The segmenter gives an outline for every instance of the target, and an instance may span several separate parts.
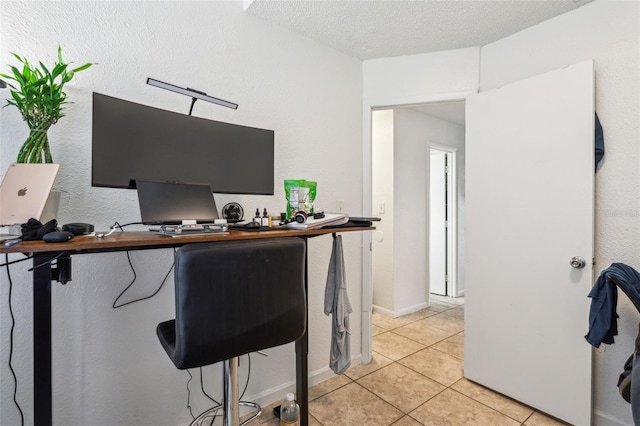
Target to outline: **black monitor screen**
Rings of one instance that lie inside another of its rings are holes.
[[[195,117],[134,103],[93,92],[92,154],[92,187],[135,188],[135,180],[199,183],[209,184],[214,193],[253,194],[274,195],[274,131],[254,128]]]

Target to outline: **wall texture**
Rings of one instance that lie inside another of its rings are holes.
[[[383,218],[377,226],[373,243],[373,304],[375,309],[393,317],[405,315],[427,307],[428,301],[428,222],[429,144],[433,143],[457,149],[458,161],[458,193],[462,202],[464,191],[464,127],[441,120],[407,108],[392,109],[372,112],[373,213]],[[385,214],[379,214],[377,209],[380,202],[385,202]],[[458,288],[463,291],[465,283],[461,281]],[[462,214],[460,228],[464,228],[464,218]],[[380,242],[378,236],[384,238]]]
[[[427,263],[429,256],[429,218],[428,203],[430,143],[457,148],[462,156],[458,161],[464,166],[464,127],[435,118],[407,108],[394,109],[395,203],[394,239],[396,259],[395,289],[395,314],[407,314],[423,308],[427,305],[427,287],[429,272]],[[464,167],[460,167],[457,173],[464,173]]]
[[[275,130],[275,196],[217,196],[219,207],[232,200],[241,202],[248,213],[266,207],[271,213],[285,210],[283,179],[304,178],[319,181],[317,206],[330,211],[343,199],[346,213],[362,215],[361,114],[362,84],[361,62],[244,14],[241,2],[0,2],[0,60],[3,72],[12,60],[8,52],[17,52],[33,60],[52,64],[59,43],[66,59],[77,64],[89,61],[98,63],[69,84],[66,115],[50,132],[54,159],[62,165],[55,186],[64,191],[59,221],[65,223],[77,221],[90,222],[103,231],[115,221],[125,223],[139,221],[136,191],[90,187],[91,154],[91,91],[187,114],[191,99],[144,84],[148,77],[201,90],[240,105],[237,111],[197,101],[194,116]],[[175,425],[187,423],[187,373],[175,369],[156,340],[155,325],[174,316],[172,278],[154,298],[115,310],[110,305],[133,278],[125,253],[74,256],[74,280],[65,286],[53,285],[53,318],[54,422],[63,425]],[[12,266],[13,304],[16,323],[13,364],[18,377],[18,398],[26,416],[26,424],[32,423],[32,318],[29,261]],[[332,238],[322,237],[310,240],[310,366],[312,381],[329,376],[330,320],[321,310]],[[270,358],[253,356],[248,396],[269,403],[293,388],[295,372],[293,344],[270,350]],[[0,277],[0,425],[19,424],[19,415],[12,402],[13,381],[8,368],[10,318],[8,310],[8,278],[4,269]],[[156,289],[171,266],[173,250],[130,253],[138,277],[121,302],[148,295]],[[349,293],[355,312],[352,318],[352,354],[357,358],[360,352],[361,268],[361,235],[344,235]],[[14,107],[0,109],[0,170],[4,171],[13,160],[28,131]],[[205,384],[212,395],[221,397],[219,367],[205,369]],[[198,388],[198,371],[194,371],[191,393],[194,413],[208,406]],[[246,378],[246,362],[241,360],[241,384]]]
[[[596,1],[585,6],[482,48],[480,82],[481,90],[498,87],[504,84],[589,59],[594,59],[596,92],[596,109],[604,129],[606,155],[596,175],[595,228],[595,269],[597,273],[614,262],[622,262],[640,270],[640,144],[640,8],[640,3],[623,1]],[[626,358],[630,355],[637,332],[638,313],[626,297],[621,296],[618,303],[619,333],[615,344],[595,351],[594,380],[594,419],[597,425],[632,425],[630,406],[619,397],[616,384]]]
[[[380,110],[372,112],[372,163],[373,167],[372,184],[373,213],[382,220],[376,223],[376,229],[373,240],[372,260],[373,270],[373,305],[375,309],[383,311],[391,317],[395,313],[394,279],[394,203],[394,110]],[[380,203],[384,203],[385,207],[384,213],[380,213],[378,207]]]
[[[366,135],[371,107],[417,103],[447,99],[463,98],[465,92],[488,89],[588,59],[594,59],[596,83],[596,110],[604,127],[606,154],[596,176],[595,270],[600,271],[613,262],[624,262],[640,270],[640,167],[640,122],[640,3],[633,1],[604,1],[598,0],[573,11],[481,48],[365,61],[363,67],[364,90],[363,135],[365,159],[370,136]],[[631,352],[637,331],[638,311],[622,296],[618,303],[619,335],[614,345],[596,351],[594,369],[594,418],[597,425],[632,425],[629,405],[620,398],[615,384],[624,362]],[[366,181],[367,171],[365,162],[365,207],[368,203]]]

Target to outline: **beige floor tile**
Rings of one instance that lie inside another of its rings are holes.
[[[431,348],[427,348],[398,361],[401,364],[421,374],[446,386],[450,386],[463,377],[463,361],[460,359]]]
[[[260,422],[260,418],[257,419],[253,422],[249,423],[249,425],[271,426],[279,426],[280,424],[279,419],[275,417],[274,417],[262,422]]]
[[[384,332],[388,330],[386,330],[378,326],[374,325],[372,325],[372,336],[375,336]]]
[[[418,422],[418,421],[407,415],[403,417],[392,425],[393,426],[422,426],[422,424]]]
[[[424,319],[425,324],[451,333],[458,333],[464,330],[464,320],[442,313],[435,315]]]
[[[565,423],[536,411],[524,422],[524,425],[529,426],[557,426],[568,425]]]
[[[426,346],[430,346],[447,338],[452,336],[455,332],[446,331],[435,327],[428,323],[429,318],[426,318],[396,329],[392,332],[418,342]]]
[[[450,387],[451,388],[506,415],[511,418],[516,420],[522,423],[533,414],[533,409],[514,400],[468,380],[463,378]]]
[[[459,306],[442,312],[442,314],[450,316],[452,316],[459,319],[464,320],[464,306]]]
[[[357,383],[367,389],[405,413],[408,413],[439,393],[445,389],[444,386],[412,370],[397,363],[394,363],[381,369],[358,380]]]
[[[337,375],[316,385],[309,388],[309,392],[308,396],[309,402],[328,393],[346,385],[352,382],[350,378],[344,375]]]
[[[249,425],[262,426],[280,426],[280,422],[278,418],[271,416],[272,417],[267,419],[263,422],[260,422],[260,417],[253,422],[249,423]],[[312,416],[308,416],[308,426],[322,426],[320,422]]]
[[[279,425],[279,420],[273,413],[273,408],[282,404],[283,400],[279,400],[267,406],[262,406],[262,412],[260,416],[250,424],[255,425],[266,426]],[[241,418],[240,420],[242,421],[245,419]]]
[[[393,362],[392,360],[378,353],[374,352],[372,354],[372,361],[368,364],[360,364],[347,370],[345,373],[345,375],[354,380],[356,380],[381,368]]]
[[[458,307],[460,305],[453,303],[445,302],[437,300],[430,300],[428,309],[432,311],[439,312],[443,312],[443,311]]]
[[[425,348],[425,346],[419,343],[399,335],[392,332],[385,332],[374,337],[372,349],[376,352],[381,354],[386,357],[396,361]]]
[[[430,295],[430,301],[436,301],[441,302],[445,304],[456,305],[463,305],[465,300],[464,297],[452,297],[439,295],[432,293]]]
[[[459,333],[450,337],[431,346],[433,348],[439,350],[448,354],[456,357],[462,359],[464,358],[464,337],[463,333]]]
[[[362,387],[356,383],[352,383],[335,391],[329,393],[311,402],[309,406],[310,413],[322,424],[328,426],[358,426],[362,425],[373,426],[387,426],[401,418],[403,414],[398,410]]]
[[[514,420],[484,405],[448,388],[409,414],[424,425],[464,425],[477,426],[481,425],[502,426],[515,426],[521,424]]]
[[[313,416],[309,415],[308,421],[308,425],[311,426],[322,426],[322,424],[316,419]],[[279,422],[278,425],[276,426],[279,426]]]
[[[385,330],[389,331],[427,317],[437,313],[426,309],[410,314],[395,318],[389,317],[379,312],[374,312],[372,315],[372,324]]]

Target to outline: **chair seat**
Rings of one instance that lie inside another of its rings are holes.
[[[174,359],[176,339],[175,328],[175,319],[163,322],[158,325],[156,329],[156,333],[162,346],[172,361],[176,364],[176,362]]]

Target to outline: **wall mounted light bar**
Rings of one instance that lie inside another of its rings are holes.
[[[168,90],[188,96],[192,98],[191,110],[196,100],[199,99],[222,106],[234,109],[238,109],[238,104],[237,104],[210,96],[203,92],[188,88],[184,88],[150,78],[147,78],[147,84],[160,88]]]

